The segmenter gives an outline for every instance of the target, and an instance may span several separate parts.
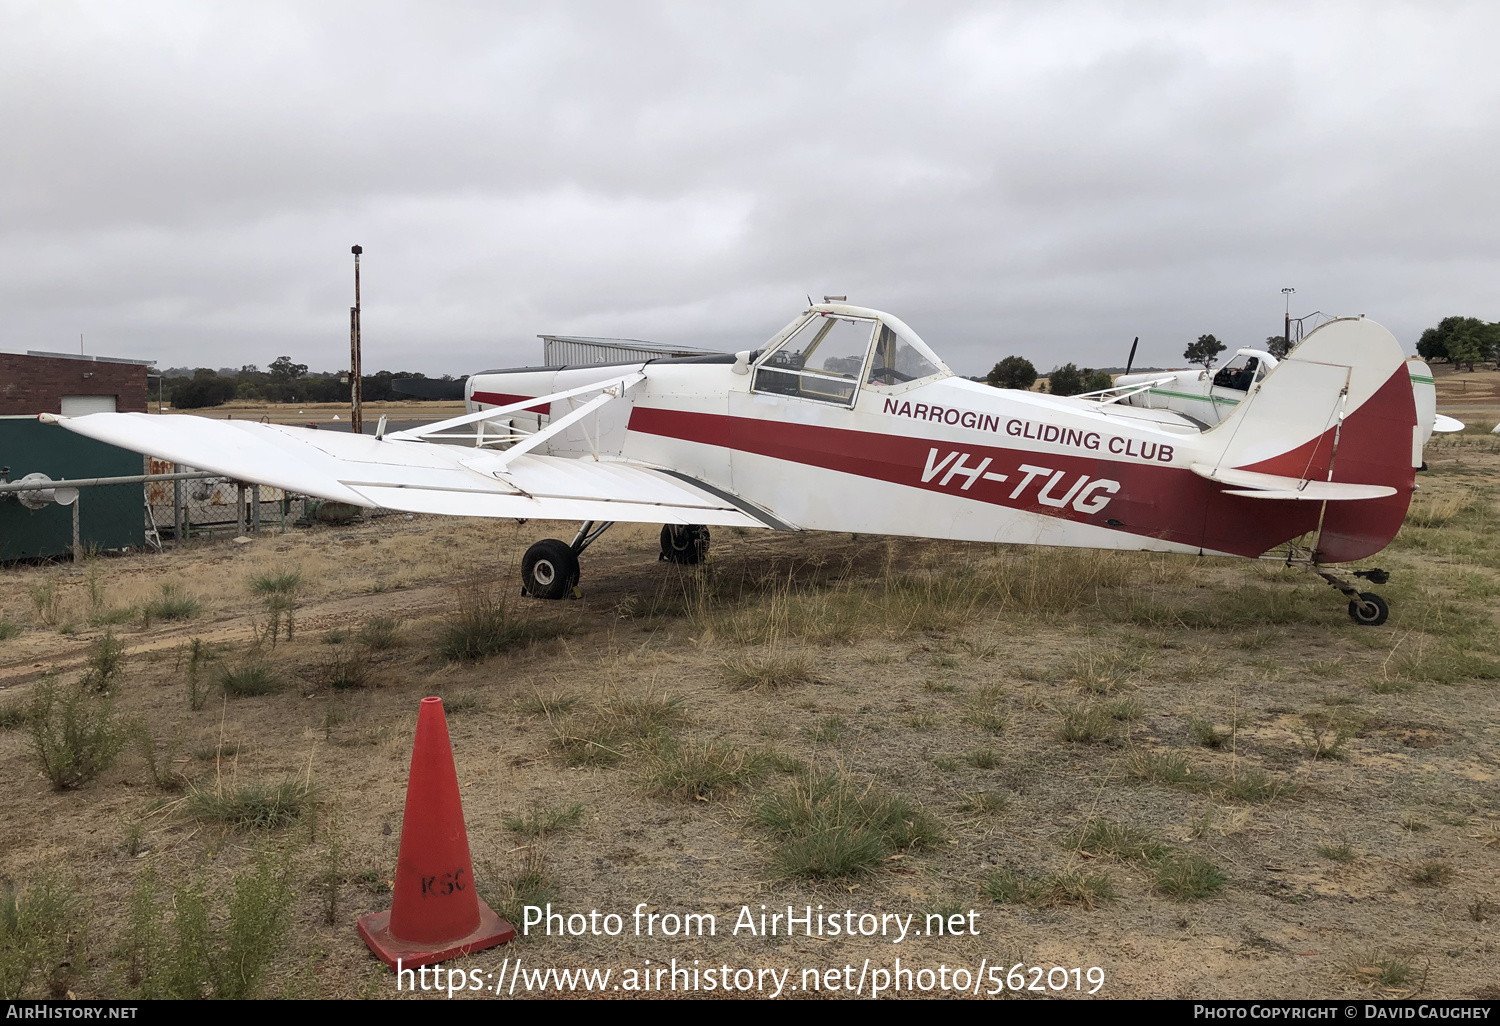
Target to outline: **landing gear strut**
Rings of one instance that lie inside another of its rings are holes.
[[[1378,626],[1388,621],[1389,605],[1382,596],[1372,592],[1361,592],[1349,576],[1365,579],[1376,585],[1384,584],[1390,580],[1390,572],[1376,568],[1350,572],[1348,576],[1318,561],[1315,541],[1313,547],[1304,547],[1296,543],[1289,543],[1286,559],[1286,566],[1300,566],[1312,571],[1348,598],[1348,612],[1354,622],[1366,626]]]
[[[1388,620],[1389,606],[1382,596],[1372,592],[1360,592],[1353,582],[1314,562],[1309,564],[1317,575],[1349,598],[1348,613],[1355,623],[1366,626],[1379,626]],[[1353,576],[1367,579],[1376,584],[1383,584],[1389,580],[1389,572],[1378,569],[1354,572]]]
[[[700,525],[669,525],[663,527],[660,538],[661,546],[660,560],[681,564],[697,564],[705,560],[710,542],[710,535],[707,527]]]
[[[545,539],[534,544],[525,552],[522,563],[522,594],[549,600],[582,597],[578,585],[581,572],[578,556],[607,530],[614,522],[584,522],[571,544],[557,539]]]

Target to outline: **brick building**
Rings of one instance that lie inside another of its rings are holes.
[[[149,361],[33,352],[24,355],[0,352],[0,415],[31,415],[46,412],[75,415],[112,410],[120,412],[147,412]]]

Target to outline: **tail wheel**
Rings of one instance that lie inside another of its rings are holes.
[[[1374,593],[1360,593],[1358,600],[1351,600],[1348,608],[1351,618],[1358,624],[1369,626],[1377,626],[1386,622],[1389,612],[1388,605],[1382,597]]]
[[[669,525],[664,526],[661,533],[661,559],[680,564],[698,564],[706,558],[711,536],[706,526],[700,525]]]
[[[576,555],[568,543],[555,539],[545,539],[534,544],[525,553],[522,563],[523,592],[542,599],[555,600],[572,595],[580,578],[580,566]]]

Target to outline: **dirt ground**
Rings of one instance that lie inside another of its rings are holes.
[[[884,967],[1102,967],[1108,997],[1500,996],[1500,654],[1494,608],[1500,589],[1500,441],[1477,431],[1437,440],[1403,535],[1369,565],[1391,570],[1389,623],[1358,627],[1333,589],[1279,564],[716,529],[706,569],[659,563],[656,527],[618,525],[584,555],[581,600],[546,604],[517,596],[519,554],[539,537],[570,537],[576,525],[392,517],[166,552],[0,570],[0,769],[12,795],[0,811],[0,867],[21,894],[51,879],[78,896],[59,955],[35,970],[27,994],[132,995],[141,984],[130,903],[148,870],[169,905],[194,892],[209,896],[213,929],[224,931],[231,885],[270,850],[294,892],[291,926],[255,991],[263,996],[396,996],[394,979],[355,936],[354,917],[389,906],[418,700],[444,697],[480,890],[512,915],[529,900],[625,917],[622,936],[529,937],[453,964],[497,977],[506,957],[532,967],[639,969],[669,963],[789,970],[788,997],[809,969]],[[802,876],[767,816],[768,801],[837,772],[863,797],[902,799],[931,829],[846,876]],[[117,722],[147,725],[158,765],[134,742],[99,777],[55,791],[36,760],[23,712],[39,686],[84,675],[107,630],[126,645],[125,661],[106,686]],[[844,938],[731,934],[742,905],[877,914],[962,914],[978,935]],[[312,784],[315,799],[296,822],[266,830],[210,822],[193,798],[288,781]],[[479,661],[447,660],[439,649],[455,617],[487,596],[510,625],[541,638]],[[653,912],[716,914],[714,937],[635,936],[629,923],[640,902]],[[253,583],[280,572],[298,575],[291,638],[268,605]],[[279,688],[256,698],[224,695],[221,673],[263,663]],[[142,621],[164,583],[198,602],[188,619]],[[1079,832],[1112,823],[1157,855],[1109,849]],[[201,638],[203,706],[189,708],[190,643]],[[1161,875],[1166,864],[1197,867],[1197,893]],[[366,627],[381,616],[398,621],[394,645]]]

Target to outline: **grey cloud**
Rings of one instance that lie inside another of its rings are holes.
[[[350,243],[365,245],[367,365],[455,372],[534,359],[537,332],[615,334],[729,348],[755,344],[790,318],[805,296],[834,292],[899,313],[965,373],[1017,351],[1039,362],[1118,363],[1131,336],[1141,334],[1143,360],[1176,362],[1186,341],[1206,331],[1245,345],[1280,327],[1281,286],[1298,287],[1295,309],[1369,313],[1410,344],[1422,328],[1453,311],[1500,319],[1495,293],[1499,89],[1486,50],[1500,19],[1490,5],[695,5],[33,5],[0,12],[0,349],[62,348],[84,330],[94,351],[216,366],[292,356],[332,368],[346,355]]]

